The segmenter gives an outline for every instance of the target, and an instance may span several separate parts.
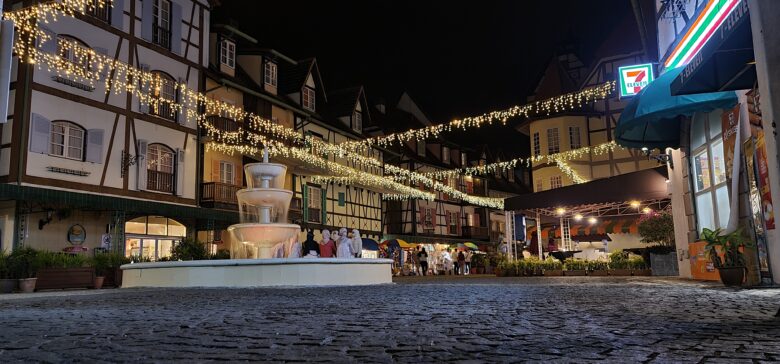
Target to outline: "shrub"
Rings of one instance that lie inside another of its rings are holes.
[[[104,277],[111,266],[111,258],[108,253],[98,253],[93,257],[91,259],[91,264],[93,268],[94,266],[96,276],[100,277]]]
[[[648,244],[652,244],[655,246],[661,246],[674,248],[674,224],[672,214],[667,212],[658,213],[654,212],[641,216],[638,223],[638,232],[642,237],[641,242]],[[666,250],[667,253],[671,251]]]
[[[547,271],[558,270],[562,270],[563,268],[563,263],[562,263],[557,259],[551,256],[548,256],[545,260],[541,262],[541,266],[543,270]]]
[[[498,261],[496,266],[499,271],[497,275],[504,277],[509,275],[511,270],[513,274],[515,269],[515,268],[513,263],[509,261],[509,260],[505,258]]]
[[[37,251],[28,247],[23,247],[14,250],[8,257],[9,268],[10,274],[12,278],[34,278],[38,269]]]
[[[9,264],[9,256],[4,250],[0,249],[0,279],[9,279],[11,275]]]
[[[209,255],[204,244],[194,239],[185,238],[180,242],[175,244],[171,250],[171,254],[170,259],[175,261],[180,260],[201,260],[208,259]]]
[[[529,271],[534,272],[538,271],[542,269],[542,263],[543,261],[539,258],[535,256],[531,256],[523,260],[525,263],[525,269]]]
[[[591,271],[602,270],[607,270],[608,268],[608,263],[607,261],[599,260],[591,260],[586,262],[587,264],[587,269]]]
[[[229,259],[231,258],[230,253],[230,251],[226,249],[218,249],[216,253],[211,256],[211,259]]]
[[[122,265],[131,263],[132,259],[129,257],[124,256],[123,254],[117,253],[109,253],[108,255],[107,253],[109,260],[109,267],[113,268],[117,268],[121,266]]]
[[[641,256],[631,256],[628,260],[628,264],[629,268],[635,270],[646,269],[647,267],[646,263],[643,257]]]
[[[47,251],[37,251],[36,258],[38,269],[57,268],[78,268],[87,267],[91,264],[90,260],[87,256],[79,254],[71,254]]]
[[[628,253],[621,250],[616,250],[609,254],[609,269],[629,269],[628,258]]]
[[[587,268],[587,264],[584,260],[576,258],[567,258],[564,262],[564,266],[566,270],[586,270]]]

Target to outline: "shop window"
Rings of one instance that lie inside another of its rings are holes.
[[[540,136],[539,132],[534,132],[533,135],[533,155],[536,156],[540,155],[541,151],[540,140]]]
[[[717,110],[710,113],[699,113],[695,115],[691,129],[691,144],[693,151],[691,161],[692,176],[691,181],[695,197],[696,209],[696,216],[699,232],[705,228],[714,229],[727,227],[730,211],[730,205],[729,194],[723,144],[721,133],[721,111]]]
[[[64,121],[51,123],[50,143],[49,154],[53,156],[57,156],[75,160],[83,160],[84,154],[84,138],[85,132],[83,128],[73,123]]]
[[[558,128],[552,128],[547,130],[547,134],[548,154],[554,154],[560,152],[560,141]]]

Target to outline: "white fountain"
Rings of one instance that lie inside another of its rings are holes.
[[[121,267],[123,273],[122,288],[143,287],[260,287],[283,286],[341,286],[386,284],[392,282],[391,272],[392,260],[386,259],[324,258],[291,258],[279,259],[271,258],[273,248],[277,243],[291,241],[300,231],[299,225],[285,223],[292,196],[292,191],[283,189],[287,167],[281,164],[269,163],[267,150],[261,163],[247,164],[244,169],[248,188],[237,191],[240,223],[227,227],[232,236],[231,259],[219,260],[176,261],[127,264]]]
[[[282,223],[278,221],[286,221],[290,203],[292,198],[292,191],[283,189],[287,166],[268,162],[268,153],[266,149],[262,163],[253,163],[243,166],[248,188],[237,191],[239,214],[241,223],[230,226],[228,230],[232,235],[234,243],[231,250],[233,258],[272,258],[272,248],[278,243],[286,242],[297,235],[300,230],[300,225]]]

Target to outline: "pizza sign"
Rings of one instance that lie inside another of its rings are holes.
[[[654,80],[654,77],[652,64],[643,64],[639,65],[619,67],[620,97],[628,97],[636,95]]]

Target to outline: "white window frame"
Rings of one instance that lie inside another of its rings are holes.
[[[235,64],[236,46],[235,42],[229,39],[222,39],[220,46],[220,63],[232,69],[235,69]]]
[[[356,109],[353,113],[353,123],[352,128],[354,131],[362,133],[363,125],[362,112],[357,110]]]
[[[458,226],[458,213],[456,212],[449,211],[446,213],[448,213],[450,217],[449,219],[448,234],[458,234],[457,228]]]
[[[264,68],[264,84],[271,86],[276,87],[278,83],[277,75],[278,73],[278,67],[276,63],[272,62],[266,62]]]
[[[578,149],[582,147],[580,128],[579,126],[569,126],[568,129],[569,133],[570,149]]]
[[[49,143],[49,155],[74,160],[83,161],[85,149],[85,130],[81,127],[74,123],[66,121],[57,121],[51,123]],[[78,155],[71,155],[71,151],[76,151]],[[61,141],[54,139],[61,136]]]
[[[321,221],[322,217],[322,189],[319,187],[308,185],[308,199],[306,208],[309,209],[308,218],[308,222],[321,223],[325,223]],[[311,209],[316,209],[317,213],[312,215]],[[313,197],[316,195],[316,198]]]
[[[156,25],[160,28],[165,30],[169,32],[171,31],[171,13],[172,5],[171,0],[154,0],[154,14],[157,20]]]
[[[551,176],[550,179],[550,188],[553,189],[563,187],[562,177],[560,176]]]
[[[533,155],[536,156],[540,155],[541,153],[540,137],[540,133],[538,132],[534,132],[533,135]]]
[[[445,146],[442,146],[441,152],[442,154],[442,162],[445,164],[450,164],[451,154],[450,156],[450,151],[449,147]]]
[[[316,111],[316,91],[312,88],[305,85],[302,89],[302,106],[306,109],[312,111]]]
[[[558,128],[548,128],[547,131],[547,149],[548,155],[560,153],[560,141],[559,132]]]
[[[161,144],[149,144],[147,150],[147,169],[157,172],[174,175],[174,161],[176,157],[174,152],[169,148]],[[167,154],[169,158],[164,157]]]
[[[219,182],[224,184],[233,185],[235,184],[235,166],[232,162],[226,161],[220,161],[220,172],[219,177],[220,181]]]
[[[169,120],[177,120],[178,115],[173,105],[177,103],[176,81],[171,77],[165,73],[160,71],[152,71],[153,74],[157,74],[160,79],[160,87],[156,88],[153,82],[152,97],[161,100],[167,100],[165,101],[158,101],[156,105],[150,105],[149,110],[153,114]],[[160,109],[157,110],[153,109],[156,107]],[[168,115],[164,115],[166,110]]]
[[[714,146],[721,143],[721,150],[725,152],[723,146],[722,131],[716,135],[710,135],[710,125],[709,118],[717,117],[716,122],[720,122],[720,117],[721,109],[710,113],[699,113],[694,116],[696,118],[703,118],[704,127],[701,129],[704,133],[704,143],[693,150],[690,157],[691,169],[691,189],[694,195],[693,199],[696,207],[696,216],[697,232],[700,233],[703,228],[701,221],[703,211],[699,210],[698,198],[709,194],[712,208],[710,216],[714,224],[713,229],[718,228],[725,228],[729,221],[720,221],[720,214],[717,195],[718,190],[725,187],[728,193],[730,203],[731,195],[730,187],[728,189],[728,175],[729,171],[725,169],[725,155],[716,156],[723,160],[724,174],[723,180],[717,183],[716,179],[714,157]],[[700,189],[697,182],[698,172],[697,165],[699,156],[704,153],[707,155],[707,178],[709,178],[709,186]],[[691,141],[695,137],[693,134],[695,129],[692,124]]]

